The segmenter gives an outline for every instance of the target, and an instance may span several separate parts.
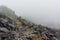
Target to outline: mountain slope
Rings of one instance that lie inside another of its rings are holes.
[[[13,19],[16,19],[17,16],[16,16],[14,11],[9,8],[5,6],[0,6],[0,13],[2,13]]]
[[[13,11],[10,9],[4,6],[0,6],[0,40],[60,40],[60,30],[58,30],[46,27],[42,25],[39,25],[29,22],[21,17],[17,17],[14,12],[15,11]]]

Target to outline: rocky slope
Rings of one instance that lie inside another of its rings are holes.
[[[2,14],[0,14],[0,40],[13,40],[15,36],[16,32],[16,27],[14,21],[12,20],[8,17]]]
[[[41,25],[36,25],[36,24],[25,21],[24,19],[21,18],[22,17],[18,18],[19,21],[18,22],[20,22],[20,26],[18,26],[20,33],[19,33],[20,34],[20,38],[18,38],[19,40],[60,40],[59,38],[60,38],[60,30],[49,28]],[[23,20],[21,21],[21,20]],[[23,22],[22,22],[23,21]]]
[[[49,28],[46,27],[41,25],[37,25],[33,23],[28,22],[20,17],[17,17],[17,20],[13,20],[8,17],[8,16],[1,14],[0,15],[0,40],[60,40],[59,37],[60,39],[60,30],[57,30]]]
[[[0,40],[60,40],[60,30],[56,29],[49,28],[42,25],[36,25],[36,24],[26,21],[26,20],[20,17],[17,17],[14,13],[12,13],[13,14],[13,16],[11,15],[9,16],[8,14],[10,14],[12,12],[10,11],[10,13],[6,11],[6,13],[4,13],[4,11],[3,11],[0,13]],[[8,13],[6,16],[5,14]],[[3,7],[4,8],[4,7]],[[0,9],[1,9],[1,8]],[[5,9],[4,9],[5,10]],[[0,11],[1,11],[1,10]],[[14,15],[15,15],[15,16]],[[12,17],[11,16],[12,16]],[[16,17],[16,18],[15,18]]]

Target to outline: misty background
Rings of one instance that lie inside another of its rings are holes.
[[[0,5],[3,5],[8,7],[9,8],[10,8],[15,11],[16,15],[21,16],[25,19],[37,24],[39,24],[50,27],[55,28],[56,28],[60,29],[60,0],[0,0]]]

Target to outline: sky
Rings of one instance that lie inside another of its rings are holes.
[[[15,11],[16,15],[21,16],[26,19],[34,23],[38,24],[42,24],[42,25],[54,28],[59,28],[60,30],[60,0],[0,0],[0,5],[3,5],[8,7]]]

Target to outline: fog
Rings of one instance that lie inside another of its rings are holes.
[[[54,28],[56,28],[60,29],[60,0],[0,0],[0,5],[4,5],[10,8],[15,11],[15,13],[19,16],[21,16],[27,20],[28,20],[34,23],[38,24],[42,24],[42,25]]]

